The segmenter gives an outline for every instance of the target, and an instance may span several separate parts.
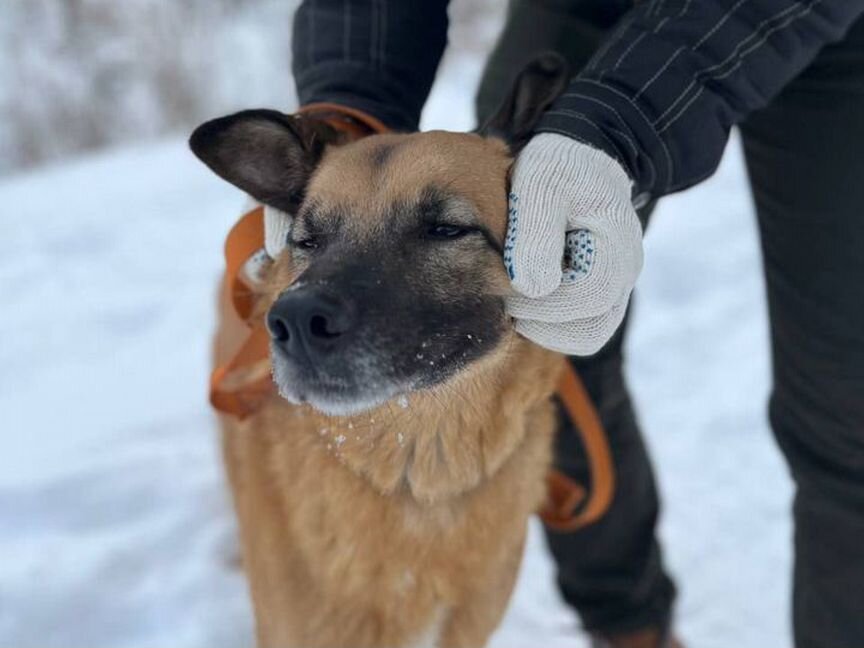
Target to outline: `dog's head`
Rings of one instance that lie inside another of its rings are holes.
[[[189,142],[194,152],[216,173],[264,203],[295,215],[285,251],[276,259],[270,274],[271,300],[265,319],[271,336],[272,369],[281,394],[293,402],[306,402],[329,414],[346,414],[370,408],[402,394],[443,383],[484,359],[503,354],[514,335],[503,300],[510,288],[502,257],[507,221],[507,181],[514,153],[525,143],[539,115],[562,90],[567,80],[566,65],[549,54],[531,63],[518,77],[511,94],[496,115],[476,133],[436,132],[378,135],[340,146],[338,134],[320,122],[270,111],[246,111],[206,123],[197,129]]]

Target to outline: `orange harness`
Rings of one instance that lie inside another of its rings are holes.
[[[226,276],[232,307],[246,327],[245,337],[228,362],[216,367],[210,377],[210,402],[218,412],[242,419],[256,412],[275,391],[269,360],[269,337],[263,322],[252,323],[255,295],[242,278],[242,270],[249,259],[263,248],[264,236],[263,208],[258,207],[245,214],[231,229],[225,243]],[[597,521],[609,509],[615,490],[615,474],[607,437],[595,409],[588,396],[580,379],[570,363],[566,362],[558,390],[560,400],[582,438],[591,478],[591,492],[553,468],[547,477],[548,498],[540,514],[547,526],[559,531],[573,531]],[[363,113],[328,104],[317,104],[304,107],[303,113],[313,113],[353,137],[386,131],[384,126]]]

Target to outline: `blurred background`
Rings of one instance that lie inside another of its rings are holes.
[[[240,108],[267,106],[289,110],[296,105],[290,69],[291,0],[3,0],[0,8],[0,422],[0,646],[252,646],[251,616],[242,574],[234,565],[236,537],[222,479],[213,419],[205,397],[215,290],[224,238],[244,199],[201,166],[185,148],[186,134],[203,120]],[[679,625],[691,648],[782,648],[789,645],[790,484],[767,427],[765,411],[769,372],[764,300],[757,240],[737,140],[735,136],[716,176],[696,189],[663,200],[646,237],[646,265],[639,282],[628,346],[628,374],[656,466],[665,506],[661,529],[669,562],[681,586]],[[424,128],[468,129],[473,125],[472,98],[486,55],[502,23],[503,0],[453,0],[450,45],[422,119]],[[539,528],[532,522],[522,573],[507,618],[491,644],[496,648],[588,646],[572,613],[560,601]]]
[[[184,131],[213,116],[250,105],[293,107],[296,97],[290,73],[290,25],[298,0],[75,0],[6,0],[0,7],[0,174],[35,166],[85,152]],[[464,0],[453,4],[451,39],[454,50],[482,52],[491,46],[502,11],[500,0]]]

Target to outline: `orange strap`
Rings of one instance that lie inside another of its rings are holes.
[[[246,261],[263,248],[264,234],[263,207],[257,207],[243,216],[230,231],[225,243],[226,274],[231,301],[235,312],[247,328],[247,336],[229,362],[214,369],[210,379],[210,401],[214,408],[223,413],[244,418],[258,409],[273,391],[269,358],[269,337],[263,322],[251,323],[255,295],[242,278],[242,271]]]
[[[252,321],[255,294],[242,279],[242,271],[246,262],[263,248],[264,234],[263,207],[257,207],[243,216],[230,231],[225,243],[226,277],[233,309],[248,329],[247,336],[229,361],[215,368],[210,378],[210,402],[217,411],[242,419],[256,412],[275,391],[269,362],[269,336],[263,321]],[[582,486],[556,470],[551,470],[547,478],[548,500],[540,515],[546,525],[558,531],[574,531],[598,520],[608,509],[614,496],[615,476],[608,440],[597,413],[572,365],[567,361],[557,393],[582,438],[591,477],[590,493]],[[354,138],[375,132],[386,132],[386,127],[377,120],[359,111],[329,104],[313,104],[300,110],[307,114],[314,114]],[[361,132],[360,127],[346,128],[344,119],[358,122],[367,132]]]
[[[575,370],[568,361],[559,383],[558,394],[571,420],[581,436],[588,463],[591,480],[590,494],[586,493],[585,488],[557,470],[550,470],[547,479],[547,501],[540,513],[540,517],[548,527],[558,531],[572,532],[596,521],[603,516],[611,504],[615,488],[615,471],[607,436],[595,408]]]
[[[295,114],[311,117],[326,122],[331,126],[347,135],[349,139],[356,139],[373,134],[380,134],[390,132],[386,125],[376,118],[362,111],[332,103],[321,102],[304,105]]]

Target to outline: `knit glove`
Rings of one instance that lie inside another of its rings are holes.
[[[589,355],[598,351],[612,336],[623,320],[630,295],[642,265],[642,227],[631,202],[631,181],[620,164],[604,152],[565,136],[549,133],[542,133],[533,137],[518,156],[513,171],[504,259],[516,295],[507,298],[507,312],[514,318],[517,331],[541,346],[571,355]]]
[[[276,209],[264,204],[264,217],[265,249],[268,256],[272,259],[276,259],[286,247],[288,238],[293,222],[292,216],[285,212]]]

